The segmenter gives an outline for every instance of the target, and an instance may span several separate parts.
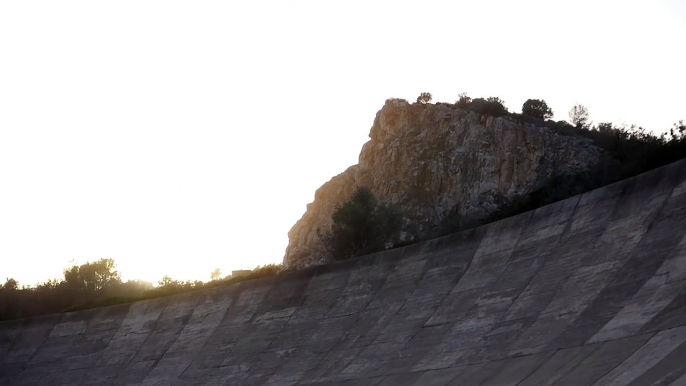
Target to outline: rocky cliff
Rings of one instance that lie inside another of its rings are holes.
[[[314,201],[308,205],[305,213],[289,232],[289,242],[284,259],[285,267],[300,267],[325,261],[327,257],[319,241],[317,230],[327,231],[331,224],[330,217],[337,203],[347,200],[356,186],[368,186],[379,200],[397,204],[405,214],[404,230],[407,237],[416,237],[426,233],[436,226],[449,211],[454,211],[466,218],[481,218],[496,210],[507,198],[530,192],[540,187],[555,174],[575,173],[591,168],[603,159],[604,153],[589,140],[556,134],[549,129],[518,121],[510,117],[497,118],[461,109],[450,104],[411,104],[404,100],[390,99],[377,114],[370,132],[370,140],[362,147],[358,164],[352,166],[326,183],[316,191]]]

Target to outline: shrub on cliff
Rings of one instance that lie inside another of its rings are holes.
[[[547,104],[544,100],[533,99],[529,99],[522,105],[522,115],[538,119],[543,120],[549,119],[553,117],[553,112],[551,108]]]
[[[468,108],[473,111],[479,114],[483,114],[490,115],[498,117],[499,116],[507,115],[508,113],[503,100],[497,97],[490,97],[486,99],[480,98],[475,98],[468,104]]]
[[[472,98],[468,96],[469,95],[465,92],[462,93],[458,95],[458,99],[459,98],[455,103],[456,106],[463,109],[467,108],[472,101]]]
[[[418,103],[425,104],[430,103],[432,99],[432,97],[431,93],[426,92],[422,92],[417,98],[416,102]]]
[[[580,104],[575,104],[572,108],[568,113],[570,121],[575,127],[580,128],[586,128],[590,126],[590,121],[588,109],[584,106]]]
[[[402,216],[396,207],[383,203],[379,203],[368,188],[357,187],[348,201],[337,204],[331,218],[333,222],[330,231],[321,236],[321,240],[326,248],[333,258],[340,260],[385,249],[395,239],[401,228]]]

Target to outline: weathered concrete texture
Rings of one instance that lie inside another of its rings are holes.
[[[61,384],[102,385],[142,384],[147,385],[504,385],[686,385],[686,160],[637,177],[499,222],[435,240],[332,265],[213,289],[131,304],[0,324],[0,385]]]

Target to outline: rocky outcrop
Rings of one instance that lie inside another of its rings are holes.
[[[289,232],[289,242],[284,259],[285,267],[300,267],[325,261],[327,257],[319,241],[317,230],[327,231],[331,224],[330,217],[337,203],[347,200],[356,186],[368,186],[379,200],[397,204],[405,214],[404,231],[416,237],[433,229],[449,211],[453,210],[468,218],[484,217],[495,210],[507,198],[530,192],[540,187],[555,174],[576,173],[588,169],[601,162],[605,154],[589,140],[556,134],[549,129],[518,121],[510,117],[497,118],[461,109],[449,104],[410,104],[405,100],[390,99],[377,114],[370,132],[370,140],[362,147],[358,164],[352,166],[326,183],[316,191],[314,201],[308,205],[305,213]]]

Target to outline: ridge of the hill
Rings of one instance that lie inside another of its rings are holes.
[[[553,385],[651,385],[682,386],[686,384],[686,175],[686,159],[650,172],[503,220],[452,235],[343,262],[222,287],[110,307],[0,323],[0,385],[417,385],[516,386]]]
[[[308,205],[305,213],[289,232],[289,243],[284,258],[285,267],[302,267],[326,261],[328,256],[319,239],[317,230],[327,231],[331,225],[331,215],[336,205],[348,199],[356,186],[368,186],[379,200],[395,204],[405,213],[404,230],[406,237],[416,237],[436,227],[448,211],[455,211],[466,217],[481,218],[494,211],[508,198],[537,190],[554,175],[573,174],[596,167],[603,161],[604,152],[590,140],[557,134],[549,128],[505,117],[494,117],[463,109],[451,104],[440,103],[434,104],[410,103],[400,99],[389,99],[377,114],[370,132],[370,139],[361,150],[358,164],[352,166],[326,183],[316,191],[314,201]]]

